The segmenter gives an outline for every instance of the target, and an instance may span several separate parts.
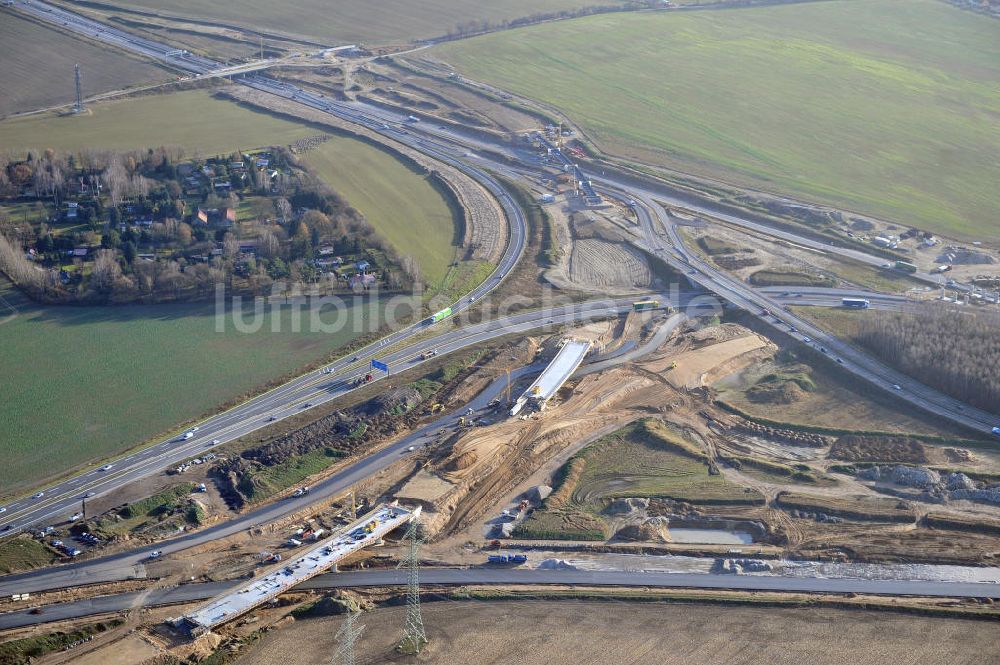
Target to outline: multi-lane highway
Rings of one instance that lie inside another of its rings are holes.
[[[520,313],[457,329],[445,324],[439,325],[440,334],[406,345],[404,341],[429,327],[419,325],[406,335],[395,333],[389,338],[398,344],[374,344],[356,355],[343,358],[330,366],[331,373],[311,372],[232,409],[201,423],[190,440],[177,436],[117,460],[109,470],[94,469],[47,488],[41,497],[25,497],[6,505],[7,510],[0,515],[0,528],[12,527],[8,531],[44,524],[51,520],[67,517],[79,509],[83,498],[90,494],[100,495],[130,482],[174,466],[187,459],[277,421],[299,413],[309,404],[315,406],[342,396],[355,388],[355,381],[369,371],[367,361],[368,357],[377,357],[388,364],[392,373],[414,368],[424,361],[423,354],[431,350],[445,354],[507,335],[545,327],[618,315],[631,307],[631,299],[594,301]],[[684,292],[678,305],[682,306],[697,293]]]
[[[462,585],[552,585],[634,587],[657,589],[672,588],[703,588],[748,591],[882,595],[948,598],[1000,598],[1000,585],[968,582],[947,582],[808,577],[792,577],[769,575],[728,575],[692,573],[558,570],[488,568],[425,568],[419,573],[423,587]],[[46,606],[40,614],[33,614],[26,609],[0,614],[0,631],[44,623],[119,612],[133,608],[181,604],[206,600],[233,589],[238,583],[217,582],[185,585],[168,588],[103,596]],[[405,586],[407,582],[405,570],[370,570],[320,575],[295,588],[301,590],[328,590],[342,588]]]
[[[192,54],[185,50],[140,37],[49,3],[32,0],[14,0],[9,6],[36,18],[77,33],[88,38],[150,58],[182,70],[194,73],[205,73],[223,67],[220,63]]]
[[[410,454],[409,448],[420,448],[437,440],[441,431],[457,427],[460,415],[471,409],[477,413],[485,410],[490,401],[501,394],[506,384],[506,377],[501,377],[457,412],[444,415],[418,429],[399,441],[354,463],[328,478],[315,484],[306,496],[289,498],[264,506],[212,527],[123,553],[22,574],[0,577],[0,596],[71,586],[145,577],[148,554],[155,550],[168,554],[239,533],[257,525],[272,522],[323,500],[342,495],[351,487],[375,474]],[[518,317],[498,334],[521,333],[549,322],[556,324],[564,320],[558,316],[594,318],[618,314],[631,308],[631,303],[621,302],[617,304],[585,303],[543,313],[527,313]],[[648,342],[623,354],[605,358],[594,358],[594,369],[584,366],[579,372],[584,373],[635,359],[657,348],[684,317],[673,315]],[[470,333],[475,344],[483,341],[494,332],[491,322]],[[545,365],[537,364],[511,371],[511,381],[542,369]],[[465,332],[457,330],[453,339],[436,348],[452,351],[452,344],[461,343]],[[700,294],[685,294],[683,301]]]
[[[114,468],[89,472],[47,489],[43,497],[18,501],[8,506],[0,524],[17,529],[75,511],[82,495],[100,493],[155,472],[306,408],[341,395],[368,369],[364,363],[374,355],[399,370],[417,365],[423,352],[432,349],[445,353],[514,332],[522,332],[552,323],[618,314],[629,307],[630,300],[567,306],[549,311],[531,312],[456,330],[442,326],[440,335],[408,344],[429,329],[420,323],[392,333],[387,338],[331,365],[329,373],[303,376],[202,423],[189,440],[167,440],[116,462]],[[688,275],[688,279],[783,330],[826,351],[857,377],[889,390],[918,407],[988,433],[996,418],[946,397],[872,360],[784,308],[786,304],[835,305],[841,296],[856,294],[797,289],[791,303],[780,292],[752,289],[688,251],[672,218],[656,201],[672,202],[662,193],[636,188],[609,167],[597,184],[619,191],[624,200],[636,199],[643,247]],[[237,79],[243,84],[299,103],[378,132],[455,167],[484,186],[502,205],[509,221],[510,237],[502,262],[486,282],[451,306],[457,314],[497,287],[520,258],[525,245],[526,225],[521,209],[488,170],[513,177],[544,172],[537,162],[521,161],[521,152],[426,123],[407,123],[405,116],[357,102],[342,102],[257,74]],[[267,522],[325,496],[332,496],[395,461],[411,442],[427,441],[439,427],[450,425],[449,416],[323,482],[308,499],[290,500],[259,509],[230,522],[156,546],[167,552],[235,533],[251,524]],[[18,0],[14,8],[99,40],[164,62],[197,75],[219,70],[221,64],[107,26],[46,3]],[[105,580],[113,570],[141,576],[146,549],[0,580],[0,595]],[[728,214],[726,221],[808,246],[870,263],[884,260],[853,250],[828,246]],[[903,304],[893,296],[871,295],[873,307],[899,307]],[[509,159],[492,161],[488,154],[473,156],[467,151],[487,146]],[[685,208],[692,209],[690,201],[679,201]]]
[[[679,270],[686,270],[689,279],[740,307],[759,315],[760,319],[794,336],[835,358],[842,367],[857,377],[894,394],[904,401],[925,411],[960,424],[989,436],[999,418],[941,393],[887,366],[823,330],[809,320],[796,314],[769,291],[757,290],[712,265],[687,249],[676,225],[663,208],[650,202],[642,201],[637,207],[648,249]],[[824,304],[820,297],[811,302],[803,296],[802,304]],[[891,302],[881,297],[880,302]]]

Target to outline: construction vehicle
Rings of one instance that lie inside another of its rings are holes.
[[[444,408],[443,404],[439,403],[434,403],[431,407],[430,413],[433,414],[440,412],[444,410]]]
[[[676,361],[672,361],[670,365],[667,368],[671,370],[677,368],[678,364]]]
[[[437,355],[438,353],[436,349],[431,349],[421,354],[421,359],[426,360],[433,357]]]

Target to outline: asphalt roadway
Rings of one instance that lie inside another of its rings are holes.
[[[462,585],[552,585],[634,587],[654,589],[681,588],[833,594],[851,594],[959,598],[1000,598],[1000,584],[833,578],[786,577],[760,574],[734,575],[686,573],[520,569],[501,567],[463,568],[434,568],[420,569],[420,582],[424,587]],[[175,587],[111,595],[46,606],[38,615],[24,609],[0,615],[0,631],[43,623],[118,612],[135,608],[187,603],[206,600],[227,592],[238,585],[240,581],[180,585]],[[407,585],[406,570],[393,569],[335,573],[318,576],[298,586],[296,590],[400,586]]]
[[[505,389],[506,377],[500,377],[460,410],[445,415],[420,428],[393,444],[354,463],[350,466],[311,487],[309,495],[276,501],[212,527],[123,553],[51,567],[35,571],[0,577],[0,596],[74,586],[146,577],[146,566],[150,552],[157,550],[165,555],[242,532],[257,525],[269,523],[323,500],[342,495],[358,482],[368,478],[406,456],[419,454],[407,448],[420,448],[437,440],[441,431],[457,427],[459,418],[471,409],[481,416],[489,403]],[[666,321],[647,343],[615,358],[594,357],[596,370],[589,365],[582,366],[578,372],[587,373],[632,360],[655,349],[683,319],[683,315],[675,314]],[[511,374],[512,381],[545,368],[542,363],[516,369]],[[524,322],[512,325],[501,333],[518,332],[520,327],[539,325],[536,314],[528,314]],[[591,309],[584,304],[570,306],[568,310],[605,313],[605,309]],[[630,309],[631,301],[618,306],[619,311]],[[448,352],[449,343],[445,342],[438,347]],[[482,326],[489,329],[495,321]],[[452,333],[459,336],[463,330]],[[473,343],[482,341],[475,337]],[[467,343],[460,340],[452,343]]]
[[[458,156],[473,158],[460,141],[469,139],[442,127],[435,128],[427,123],[407,123],[403,115],[353,102],[340,102],[258,74],[240,79],[245,84],[366,126],[460,169],[483,184],[500,201],[509,218],[512,237],[506,255],[495,273],[470,296],[476,300],[499,284],[523,252],[525,229],[523,214],[507,192],[488,173]],[[201,430],[189,441],[165,441],[139,454],[157,461],[147,466],[147,472],[177,462],[210,448],[217,439],[220,444],[254,429],[246,420],[253,418],[279,419],[293,413],[292,404],[306,403],[306,399],[287,399],[289,391],[297,389],[302,381],[315,385],[308,377],[303,377],[201,424]],[[650,198],[664,201],[664,193],[635,189],[634,194],[659,217],[674,243],[664,243],[652,226],[649,211],[639,210],[646,235],[646,248],[680,267],[693,267],[692,280],[752,311],[778,304],[765,293],[735,283],[728,276],[686,252],[669,215]],[[89,491],[86,478],[77,478],[50,490],[35,504],[26,499],[7,507],[10,513],[0,523],[0,528],[10,523],[14,529],[45,521],[54,515],[70,515],[80,497]],[[909,393],[903,399],[988,433],[995,419],[942,396],[896,373],[879,373],[892,380],[873,380],[876,385],[890,389],[897,384]],[[811,338],[828,343],[819,347],[837,349],[843,355],[860,356],[799,318],[775,313],[781,323],[812,332]],[[170,46],[135,37],[126,32],[106,26],[101,35],[112,34],[125,49],[134,39],[139,53],[159,49],[160,54],[172,52]],[[75,14],[41,2],[20,2],[15,5],[46,20],[62,20]],[[413,326],[359,352],[358,357],[377,355],[379,348],[394,346],[418,331],[420,326]],[[818,244],[817,250],[838,252],[870,263],[882,260],[871,255],[857,256],[860,252]],[[196,63],[186,61],[174,64],[201,72],[219,64],[202,58]],[[780,232],[761,225],[727,215],[727,220],[763,232]],[[837,296],[828,294],[800,304],[837,305]],[[101,24],[81,17],[80,27],[64,22],[70,28],[88,32]],[[606,187],[624,187],[614,179],[613,169],[610,176],[602,175]],[[330,367],[336,373],[349,368],[351,361],[342,360]],[[452,306],[456,313],[471,304],[471,299],[461,299]],[[492,163],[491,167],[515,177],[508,165]],[[816,241],[793,236],[789,239],[811,247]],[[508,159],[516,160],[519,153],[504,146]],[[878,307],[892,307],[891,301],[872,301]],[[89,478],[105,489],[111,485],[101,479]],[[846,368],[853,369],[860,364],[842,361]],[[860,373],[864,378],[877,379],[870,372]],[[319,396],[310,403],[334,398]],[[570,159],[558,154],[569,167]],[[622,189],[622,197],[631,195]],[[355,378],[358,369],[347,378]]]
[[[988,433],[997,419],[944,396],[880,364],[783,309],[783,303],[768,292],[758,292],[735,280],[687,251],[670,216],[649,197],[673,204],[660,193],[637,189],[609,169],[602,183],[621,188],[626,195],[644,201],[638,208],[648,249],[679,268],[687,268],[690,280],[759,316],[765,307],[773,314],[761,318],[780,328],[795,326],[813,345],[839,357],[844,368],[920,408]],[[18,528],[71,512],[82,494],[89,491],[102,492],[171,465],[238,436],[305,408],[306,399],[317,402],[341,395],[345,382],[365,371],[363,364],[345,358],[330,366],[336,376],[309,374],[200,424],[197,435],[186,441],[169,440],[140,452],[108,472],[92,471],[61,484],[36,501],[14,502],[0,524],[15,524]],[[458,168],[481,183],[499,200],[508,216],[512,237],[500,268],[471,295],[474,299],[497,287],[523,252],[525,225],[522,212],[509,195],[486,171],[467,162],[468,137],[423,123],[406,126],[403,116],[353,102],[338,102],[256,74],[239,80],[247,85],[291,99],[383,133]],[[221,67],[220,63],[179,53],[167,45],[145,40],[44,3],[17,1],[14,6],[93,38],[158,59],[173,58],[173,65],[201,75]],[[142,559],[151,548],[25,575],[2,578],[0,594],[31,591],[32,580],[49,580],[39,588],[50,588],[53,580],[60,585],[85,583],[99,576],[100,566],[142,576]],[[456,330],[386,358],[413,365],[420,351],[435,348],[443,352],[519,330]],[[707,214],[815,249],[842,254],[870,263],[881,260],[862,252],[826,246],[804,238],[712,210]],[[377,470],[401,442],[325,481],[324,489],[333,495]],[[156,546],[166,552],[244,529],[242,519]],[[418,324],[358,353],[364,359],[423,331]],[[248,514],[262,523],[288,512],[281,502]],[[795,304],[829,304],[838,298],[830,293],[805,296]],[[510,164],[490,163],[491,170],[515,176]],[[518,324],[535,328],[552,313],[535,313],[536,320]],[[457,313],[472,303],[464,298],[452,306]],[[879,306],[896,307],[899,303],[879,301]],[[692,210],[691,201],[677,201],[679,205]],[[605,305],[604,316],[616,313]]]
[[[92,469],[46,489],[43,497],[37,499],[25,497],[6,505],[7,511],[0,516],[0,526],[12,532],[66,519],[80,509],[82,499],[89,493],[99,496],[132,482],[174,466],[271,423],[299,413],[309,404],[315,406],[340,397],[354,389],[356,380],[368,372],[367,361],[344,358],[331,365],[332,374],[312,372],[201,423],[195,437],[187,441],[174,437],[116,460],[111,470]],[[634,297],[586,302],[521,313],[445,332],[401,349],[377,354],[395,372],[411,369],[426,361],[422,356],[429,351],[446,354],[506,335],[622,314],[630,310]],[[780,301],[803,305],[838,306],[843,293],[832,290],[824,293],[797,293]],[[669,294],[651,294],[666,303],[681,310],[708,293],[696,290],[680,292],[674,302]],[[899,303],[894,299],[873,294],[873,307],[895,308]],[[368,358],[360,351],[357,357]]]
[[[893,394],[898,398],[927,412],[963,425],[989,437],[999,418],[986,412],[964,404],[893,369],[825,331],[805,318],[795,315],[783,301],[776,299],[773,292],[756,290],[713,266],[687,249],[673,220],[662,207],[644,201],[637,208],[649,250],[679,270],[686,270],[690,280],[754,314],[767,323],[832,357],[845,369],[857,377]],[[816,290],[811,290],[811,297],[806,297],[805,291],[795,290],[802,293],[801,304],[822,304],[831,294],[818,295]],[[666,232],[666,239],[657,231],[657,221]],[[896,303],[880,295],[878,303]]]

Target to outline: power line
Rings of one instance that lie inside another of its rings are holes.
[[[74,110],[77,114],[81,113],[85,110],[84,108],[82,96],[82,86],[80,64],[75,64],[75,80],[76,100]]]
[[[422,620],[420,605],[420,595],[418,574],[419,566],[419,546],[423,543],[418,534],[419,523],[417,517],[410,521],[406,536],[409,543],[409,551],[398,567],[405,567],[408,572],[408,579],[406,605],[406,615],[403,638],[398,646],[399,651],[406,654],[417,654],[428,642]]]
[[[334,665],[356,665],[355,645],[360,638],[364,630],[365,626],[357,622],[360,612],[350,611],[336,634],[336,638],[338,645],[333,660]]]

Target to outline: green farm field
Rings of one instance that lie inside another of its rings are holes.
[[[325,134],[324,130],[248,108],[214,96],[208,91],[198,90],[142,97],[93,105],[91,116],[59,117],[51,114],[0,121],[0,145],[15,152],[31,150],[134,149],[163,145],[181,146],[188,155],[211,155],[264,146],[287,144],[304,137]],[[315,168],[318,175],[352,204],[403,255],[413,255],[432,289],[445,282],[448,266],[455,260],[458,242],[454,217],[446,199],[423,174],[412,169],[390,153],[366,142],[340,135],[330,135],[329,140],[306,154],[306,161]]]
[[[123,9],[136,8],[146,11],[151,10],[167,15],[220,21],[233,25],[249,26],[255,30],[262,26],[269,30],[319,40],[323,43],[366,42],[382,43],[407,41],[441,36],[451,31],[458,25],[472,20],[498,22],[531,15],[602,4],[615,4],[614,0],[596,3],[581,0],[496,0],[489,2],[478,0],[427,0],[418,3],[407,0],[342,0],[332,3],[321,0],[295,0],[285,3],[274,3],[263,0],[237,0],[230,2],[212,2],[208,0],[127,0],[110,4]]]
[[[32,483],[121,452],[284,375],[327,356],[359,335],[355,328],[367,326],[370,309],[348,301],[349,326],[337,333],[309,332],[308,314],[303,314],[302,332],[292,332],[289,308],[276,315],[268,311],[259,332],[243,334],[237,330],[230,315],[222,332],[217,332],[213,303],[141,306],[43,307],[30,303],[5,283],[1,296],[19,312],[11,318],[5,305],[0,313],[0,377],[0,449],[5,463],[0,468],[0,485],[4,495],[28,488]],[[280,316],[278,332],[271,331],[274,317]],[[253,322],[250,311],[244,321]]]
[[[28,111],[60,104],[71,104],[74,100],[74,64],[81,64],[84,94],[91,95],[137,84],[169,79],[172,75],[166,70],[150,62],[129,56],[122,52],[65,34],[4,10],[0,26],[0,42],[3,46],[3,65],[0,72],[0,118],[11,113]],[[0,146],[6,149],[10,143],[0,138]]]
[[[437,46],[433,53],[470,76],[560,108],[608,153],[843,207],[966,239],[999,239],[1000,233],[995,183],[1000,180],[1000,23],[932,0],[833,0],[818,2],[722,11],[606,15],[514,30]]]
[[[15,152],[52,148],[57,150],[76,151],[87,149],[127,150],[161,146],[181,146],[190,156],[198,153],[207,156],[264,146],[288,144],[298,139],[323,133],[320,129],[247,108],[226,100],[213,97],[208,90],[192,90],[161,95],[152,95],[92,105],[87,116],[59,116],[48,114],[10,119],[0,122],[0,146]]]
[[[447,201],[426,176],[412,169],[388,152],[364,142],[347,137],[333,136],[327,141],[304,154],[304,160],[320,178],[345,197],[353,207],[359,210],[379,233],[390,241],[401,256],[410,255],[416,260],[431,291],[441,285],[456,254],[460,241],[456,236],[456,222]]]

